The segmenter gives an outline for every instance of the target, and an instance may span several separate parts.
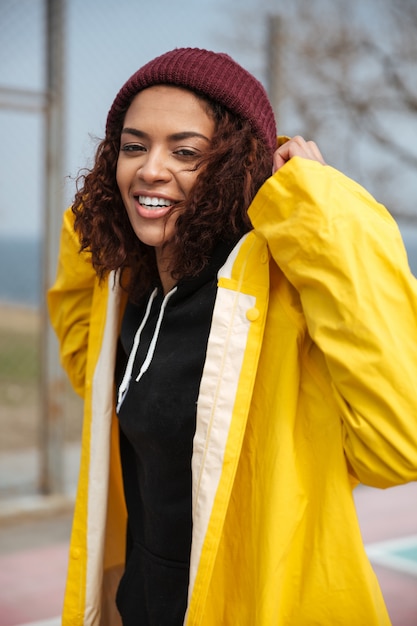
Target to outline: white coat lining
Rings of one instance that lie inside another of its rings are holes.
[[[90,450],[89,481],[87,511],[87,562],[85,611],[84,622],[85,626],[98,626],[100,622],[100,616],[91,608],[100,606],[101,602],[102,574],[102,561],[104,549],[108,496],[108,487],[110,456],[110,436],[112,417],[114,408],[113,389],[114,362],[117,343],[117,334],[120,291],[114,278],[114,272],[110,272],[109,279],[109,290],[103,339],[92,382],[92,412],[90,438]]]
[[[192,594],[205,536],[207,529],[222,471],[225,451],[241,369],[251,323],[246,316],[246,312],[256,304],[256,297],[239,292],[219,287],[216,300],[198,401],[197,412],[197,420],[192,462],[193,484],[193,536],[190,566],[189,601]],[[231,269],[242,244],[243,238],[237,245],[219,272],[219,276],[230,277]]]

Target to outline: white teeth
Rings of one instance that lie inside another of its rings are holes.
[[[170,200],[156,197],[142,196],[141,194],[139,197],[139,203],[142,205],[149,207],[161,207],[165,206],[167,207],[172,205],[173,204]]]

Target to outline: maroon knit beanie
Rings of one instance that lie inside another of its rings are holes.
[[[232,112],[249,121],[255,134],[263,140],[273,153],[276,147],[276,125],[273,111],[265,89],[257,79],[226,54],[194,48],[178,48],[164,54],[147,63],[128,79],[117,95],[108,114],[106,128],[108,134],[115,125],[120,124],[126,111],[135,95],[142,90],[153,85],[166,84],[188,88],[204,95],[224,106]]]

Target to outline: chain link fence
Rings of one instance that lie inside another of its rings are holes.
[[[41,477],[42,431],[44,418],[41,380],[44,300],[45,284],[44,278],[45,226],[44,202],[45,196],[45,136],[47,97],[46,90],[47,79],[46,38],[46,2],[42,0],[2,0],[0,8],[0,131],[2,138],[0,145],[0,161],[2,165],[2,182],[0,186],[0,430],[0,496],[8,498],[39,493]],[[62,449],[58,451],[65,464],[69,445],[76,450],[80,438],[82,415],[81,402],[66,385],[64,392],[62,421]],[[62,470],[67,475],[69,467]]]
[[[32,217],[33,226],[28,228],[28,206],[39,205],[39,194],[42,114],[38,103],[33,102],[31,107],[19,109],[12,94],[27,95],[41,90],[43,82],[42,25],[42,2],[33,3],[30,20],[27,14],[28,2],[13,2],[6,0],[0,4],[0,132],[3,139],[0,145],[2,180],[0,187],[0,421],[1,495],[11,495],[36,488],[37,476],[28,475],[28,485],[17,475],[15,458],[23,455],[23,450],[35,450],[38,444],[40,395],[39,376],[40,344],[40,299],[41,267],[39,237],[39,214]],[[30,37],[24,55],[22,44],[25,35],[31,28],[34,36]]]

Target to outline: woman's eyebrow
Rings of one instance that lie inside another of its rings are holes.
[[[209,142],[210,140],[209,138],[202,134],[195,131],[185,131],[181,132],[175,133],[169,136],[169,139],[171,139],[175,141],[185,139],[196,137],[202,138],[203,139]]]
[[[204,135],[196,131],[183,131],[171,134],[168,137],[169,140],[176,141],[196,137],[202,138],[208,142],[210,142],[210,139]],[[139,138],[143,138],[145,139],[149,138],[148,133],[134,128],[126,127],[122,129],[122,134],[131,134]]]
[[[148,138],[148,134],[140,130],[128,127],[126,127],[122,129],[121,134],[130,134],[140,138]]]

